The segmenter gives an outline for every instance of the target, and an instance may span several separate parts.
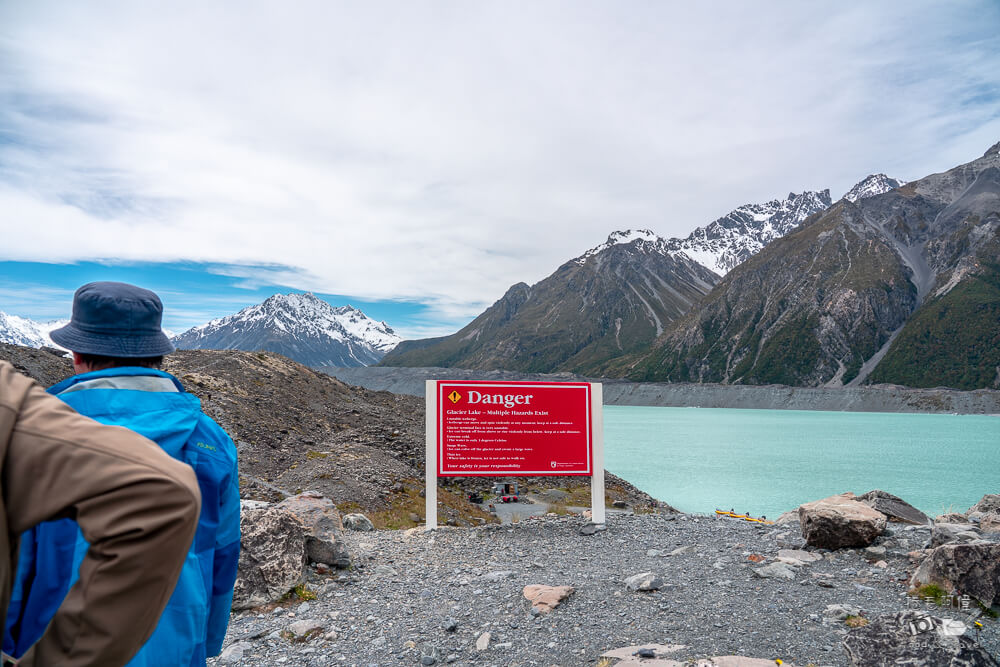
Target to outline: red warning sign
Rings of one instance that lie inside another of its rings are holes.
[[[591,386],[587,383],[517,382],[457,382],[439,381],[437,388],[438,476],[507,475],[541,476],[546,475],[592,475],[592,441]]]

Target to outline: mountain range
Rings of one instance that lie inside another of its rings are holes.
[[[59,348],[56,344],[49,339],[48,332],[66,324],[69,320],[55,320],[47,322],[39,322],[0,311],[0,342],[37,348],[44,347]]]
[[[644,350],[664,331],[666,326],[684,313],[710,290],[720,277],[680,251],[670,249],[666,241],[647,230],[613,233],[605,243],[562,265],[551,275],[533,286],[522,283],[511,286],[504,296],[459,332],[447,337],[402,342],[381,361],[384,365],[411,366],[449,366],[480,369],[503,369],[533,372],[572,370],[583,373],[594,372],[612,359]]]
[[[1000,386],[1000,147],[998,143],[974,161],[853,202],[846,197],[729,272],[699,304],[671,327],[648,352],[617,360],[603,370],[610,374],[652,380],[819,386],[855,385],[866,382],[894,383],[917,387],[944,386],[965,389]]]
[[[277,352],[307,366],[336,366],[347,367],[368,365],[379,361],[387,351],[396,346],[401,339],[385,322],[377,322],[352,306],[335,307],[310,293],[273,295],[262,303],[193,328],[171,339],[178,349],[232,349],[252,351],[261,350]]]
[[[489,370],[513,370],[525,372],[571,372],[593,376],[616,368],[615,361],[642,354],[680,318],[710,293],[722,276],[772,242],[832,205],[829,190],[816,192],[809,191],[760,204],[746,204],[681,239],[662,239],[649,230],[629,230],[612,233],[606,242],[569,261],[536,285],[515,284],[505,295],[466,327],[451,336],[402,342],[379,363],[384,366],[434,366]],[[862,197],[884,192],[898,182],[880,174],[867,177],[850,190]]]

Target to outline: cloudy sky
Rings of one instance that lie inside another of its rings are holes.
[[[743,204],[829,187],[835,199],[872,171],[909,180],[976,158],[1000,138],[1000,2],[919,2],[506,2],[33,2],[0,2],[0,310],[38,319],[68,313],[71,290],[86,278],[124,279],[178,294],[168,325],[178,330],[231,312],[276,291],[313,290],[337,304],[352,302],[411,337],[454,332],[517,281],[534,283],[619,229],[649,228],[663,236],[682,236]]]

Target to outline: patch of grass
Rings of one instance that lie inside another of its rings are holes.
[[[565,504],[559,503],[549,505],[547,512],[553,514],[564,516],[572,515],[573,513],[568,508]]]
[[[845,623],[848,627],[852,628],[856,628],[865,626],[869,624],[869,620],[863,616],[851,615],[846,618]]]
[[[307,460],[312,460],[326,458],[331,454],[329,452],[307,451],[306,456]]]
[[[603,657],[597,662],[595,667],[611,667],[614,659],[612,658]]]
[[[317,599],[317,594],[313,591],[304,583],[303,583],[296,586],[282,597],[282,601],[285,602],[292,601],[296,599],[299,601],[311,601]]]
[[[908,594],[925,601],[932,601],[939,606],[943,606],[946,602],[950,602],[951,598],[951,594],[942,587],[936,584],[929,583],[912,590]]]

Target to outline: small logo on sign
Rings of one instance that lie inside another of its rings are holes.
[[[446,397],[451,401],[456,404],[462,399],[462,395],[457,391],[453,391]]]
[[[551,461],[550,464],[553,469],[557,467],[557,465],[556,461]]]

